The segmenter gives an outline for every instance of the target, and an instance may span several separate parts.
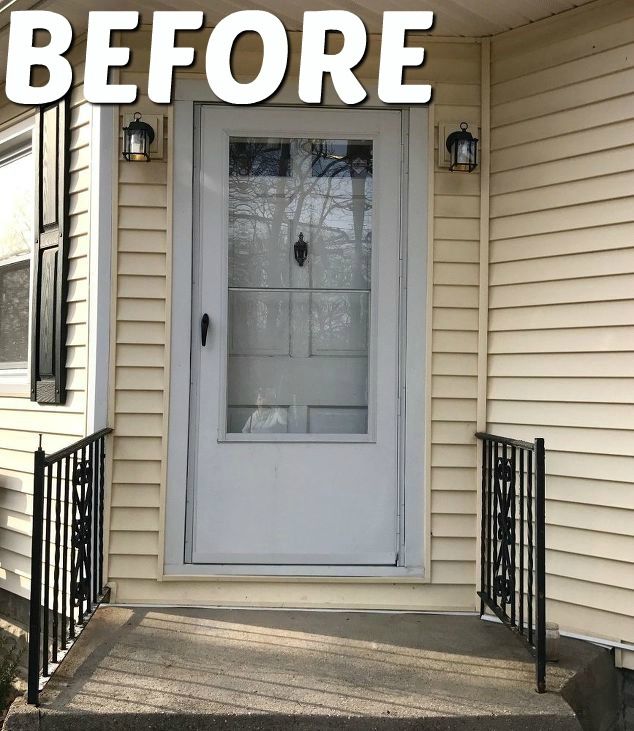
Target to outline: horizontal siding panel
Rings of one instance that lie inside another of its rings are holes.
[[[548,582],[549,590],[549,596],[553,599],[575,604],[579,606],[603,610],[611,613],[623,615],[631,619],[631,609],[634,598],[634,592],[628,590],[602,584],[599,592],[596,585],[586,581],[581,581],[573,578],[556,576],[549,576]]]
[[[631,196],[617,200],[601,201],[585,205],[571,206],[550,210],[492,219],[490,231],[491,240],[551,232],[556,231],[606,225],[631,221],[631,212],[634,200]]]
[[[165,384],[165,375],[162,368],[139,367],[134,368],[126,367],[117,367],[115,369],[118,388],[129,390],[136,390],[163,391]]]
[[[432,337],[432,345],[434,353],[478,353],[478,336],[477,332],[470,331],[434,330]]]
[[[135,299],[119,298],[117,305],[117,315],[120,320],[126,321],[157,322],[166,322],[165,302],[161,300],[151,299],[146,300],[140,299]]]
[[[601,532],[597,530],[549,524],[546,533],[546,545],[548,549],[555,550],[565,553],[591,556],[617,561],[622,561],[624,557],[630,556],[634,547],[634,539],[630,536]],[[579,554],[579,548],[582,544],[584,554]]]
[[[634,340],[634,326],[621,326],[619,327],[605,327],[589,328],[518,331],[507,331],[490,333],[489,340],[489,352],[493,354],[503,353],[582,352],[607,352],[631,351]]]
[[[118,248],[119,252],[153,253],[166,251],[166,245],[167,235],[166,231],[128,230],[123,230],[119,231],[118,238]]]
[[[478,311],[474,309],[458,308],[445,308],[437,307],[433,309],[432,317],[433,315],[432,324],[433,328],[439,330],[477,331],[478,327]]]
[[[468,467],[475,468],[476,464],[476,453],[475,444],[471,445],[458,445],[432,444],[431,461],[433,467],[446,467],[453,468]]]
[[[162,458],[162,439],[155,437],[135,437],[125,436],[120,438],[115,435],[115,451],[118,459],[136,461],[155,461],[159,462]]]
[[[479,220],[475,218],[455,219],[457,218],[435,218],[434,227],[434,237],[438,239],[463,241],[466,240],[479,240]]]
[[[631,377],[634,372],[634,352],[619,352],[610,354],[608,358],[604,353],[562,353],[528,354],[498,354],[489,356],[488,367],[490,376],[531,377],[542,377],[546,376],[576,378],[600,373],[602,377]]]
[[[449,286],[435,285],[433,289],[433,305],[437,307],[478,308],[478,287],[474,286]]]
[[[516,99],[509,103],[499,103],[492,106],[491,124],[494,129],[506,125],[520,123],[547,115],[551,118],[559,113],[622,96],[632,93],[634,89],[634,70],[625,56],[620,54],[621,66],[614,71],[607,80],[603,77],[580,79],[563,87],[550,90],[545,89],[535,94],[535,89],[544,88],[537,86],[533,88],[533,93]],[[623,67],[623,61],[631,67]]]
[[[158,533],[153,531],[140,531],[133,533],[126,531],[111,531],[109,550],[110,555],[157,555],[159,550]]]
[[[437,375],[456,375],[477,376],[477,354],[451,353],[434,353],[432,356],[432,374]]]
[[[452,490],[467,491],[471,490],[475,491],[477,487],[475,470],[472,465],[465,467],[458,467],[453,464],[447,467],[437,466],[432,466],[431,473],[432,490],[438,490],[445,491]]]
[[[474,562],[477,548],[475,539],[471,538],[448,538],[434,537],[431,544],[431,561],[459,561]]]
[[[494,309],[489,314],[489,328],[490,332],[518,330],[518,322],[521,322],[521,331],[540,329],[576,328],[592,326],[596,327],[614,325],[618,326],[631,324],[634,320],[634,300],[622,301],[585,303],[582,308],[575,304],[552,305],[506,309]]]
[[[119,459],[118,454],[114,453],[114,460],[112,478],[113,482],[129,484],[160,484],[162,477],[161,462],[140,461]]]
[[[475,420],[476,403],[476,399],[452,399],[434,398],[432,401],[432,420],[449,421],[456,421]]]
[[[132,276],[120,275],[117,277],[118,289],[118,296],[130,299],[157,299],[164,302],[166,293],[166,281],[164,276]]]
[[[167,182],[167,162],[159,160],[151,160],[149,162],[137,165],[122,162],[119,166],[119,182],[123,188],[130,192],[133,190],[129,184],[145,185],[152,186],[159,182]]]
[[[634,222],[624,223],[598,227],[592,226],[588,228],[568,231],[550,232],[543,234],[491,242],[490,249],[490,259],[492,263],[523,260],[549,257],[566,254],[575,254],[586,252],[615,250],[623,248],[631,248],[634,234]]]
[[[431,508],[433,513],[472,515],[476,515],[476,494],[474,490],[464,491],[451,490],[449,491],[443,491],[435,489],[432,493]]]
[[[634,432],[626,429],[603,429],[588,427],[564,427],[541,424],[498,424],[489,421],[489,429],[496,434],[502,433],[511,435],[515,438],[531,441],[537,436],[545,438],[548,451],[576,452],[591,454],[626,456],[634,455]],[[603,481],[600,485],[593,481],[594,488],[599,491],[597,497],[599,504],[602,497]],[[582,482],[577,478],[581,489]]]
[[[623,275],[574,280],[559,280],[555,282],[539,282],[526,284],[494,286],[490,288],[490,295],[489,304],[492,309],[503,307],[517,307],[550,304],[580,303],[629,299],[634,285],[634,275],[628,274]]]
[[[115,580],[120,577],[148,579],[157,578],[158,574],[157,556],[128,555],[119,555],[115,554],[110,557],[109,566],[109,575]]]
[[[163,345],[165,342],[165,324],[158,322],[128,322],[120,320],[117,325],[117,344],[142,344],[149,345],[158,344]]]
[[[431,521],[432,536],[467,538],[475,538],[477,534],[476,517],[467,515],[458,515],[432,514]]]
[[[606,51],[630,42],[634,33],[634,25],[627,0],[621,0],[620,4],[616,4],[606,13],[598,6],[596,16],[582,15],[577,16],[578,27],[574,26],[574,19],[564,15],[561,22],[542,26],[531,26],[529,36],[518,43],[517,33],[495,38],[492,45],[492,80],[494,84],[511,81],[541,70],[560,66],[562,64]],[[618,23],[614,20],[619,13]]]
[[[475,436],[476,426],[475,422],[450,422],[434,421],[432,424],[432,440],[434,444],[459,444],[470,445],[475,443]]]
[[[166,230],[166,210],[163,208],[155,208],[135,206],[128,206],[120,205],[119,210],[119,228],[134,230],[138,229],[145,230]]]
[[[634,165],[633,160],[628,171],[598,177],[594,174],[590,175],[587,168],[586,179],[579,181],[569,181],[555,185],[551,184],[532,189],[496,195],[491,198],[491,217],[495,218],[537,211],[550,210],[557,208],[629,197],[634,186],[634,174],[631,170]]]
[[[603,378],[538,378],[534,377],[514,378],[490,378],[488,384],[488,392],[490,397],[497,400],[533,400],[560,402],[605,403],[629,403],[634,404],[634,373],[632,379]]]
[[[126,390],[119,385],[115,394],[115,409],[118,414],[136,414],[152,416],[162,413],[164,405],[164,398],[162,394],[150,391]]]
[[[623,248],[613,252],[586,253],[512,262],[498,263],[491,266],[490,275],[490,286],[504,285],[514,283],[540,282],[616,275],[634,272],[634,248],[628,249]]]
[[[432,560],[431,567],[431,581],[438,584],[467,585],[473,585],[475,582],[475,563],[471,561],[466,561],[462,562],[456,561],[438,561]]]
[[[551,138],[618,122],[632,119],[632,110],[628,102],[627,96],[624,94],[616,98],[585,104],[579,99],[580,105],[583,105],[583,114],[576,108],[550,114],[543,117],[525,120],[491,129],[491,142],[493,147],[498,150],[525,143]]]
[[[165,363],[165,345],[131,344],[121,344],[117,349],[116,362],[116,366],[147,367],[162,367]]]
[[[165,208],[167,203],[167,185],[146,183],[142,185],[134,184],[119,184],[119,201],[121,205],[136,207]]]
[[[634,492],[631,487],[631,483],[625,482],[615,482],[601,478],[597,479],[590,475],[580,477],[573,475],[558,476],[554,475],[549,475],[547,490],[548,498],[557,501],[622,509],[634,512]],[[549,441],[548,451],[553,451]],[[632,459],[631,455],[624,455]]]
[[[531,401],[504,401],[489,399],[488,422],[504,424],[542,424],[560,426],[585,427],[590,424],[595,428],[628,430],[634,422],[634,406],[617,404],[555,403]]]
[[[592,635],[609,639],[619,638],[619,641],[634,642],[634,618],[613,613],[608,610],[602,610],[576,605],[571,602],[551,599],[548,603],[547,610],[550,620],[558,622],[562,626],[569,627],[571,631],[586,635],[590,634],[588,628],[596,628]]]
[[[162,253],[144,253],[140,254],[134,253],[121,252],[118,256],[118,274],[125,275],[164,276],[166,272],[166,256]]]
[[[124,531],[139,532],[157,531],[159,526],[159,508],[135,508],[129,507],[123,508],[113,507],[111,511],[111,522],[110,527],[112,531]]]
[[[537,199],[543,195],[543,189],[573,181],[586,180],[590,170],[593,178],[598,178],[632,170],[632,155],[634,151],[634,144],[616,149],[602,150],[571,158],[543,162],[518,169],[509,170],[492,174],[490,182],[491,203],[497,207],[504,196],[526,195]]]
[[[473,376],[443,376],[435,375],[432,379],[432,396],[443,398],[477,398],[477,377]]]
[[[566,134],[562,136],[553,136],[549,139],[513,144],[505,148],[493,148],[491,152],[491,169],[493,173],[535,165],[556,160],[562,160],[572,157],[632,145],[634,122],[627,118],[622,121]]]
[[[118,507],[160,507],[160,485],[144,485],[115,483],[112,487],[111,505]]]
[[[452,241],[436,240],[434,243],[434,259],[436,263],[442,262],[479,263],[479,242],[475,241]]]
[[[143,413],[142,408],[140,413],[128,413],[124,411],[117,411],[115,418],[115,431],[120,436],[129,436],[148,437],[153,436],[162,437],[164,429],[163,413]],[[149,392],[143,392],[144,395]]]
[[[607,455],[595,454],[582,454],[573,451],[569,452],[553,452],[549,454],[547,472],[551,474],[569,477],[575,477],[631,483],[631,479],[634,468],[634,456]],[[629,516],[631,534],[634,535],[634,516]]]
[[[462,286],[466,285],[477,286],[479,282],[479,265],[468,263],[445,263],[439,262],[434,265],[434,284],[441,284],[458,285]]]
[[[632,66],[634,62],[634,43],[626,42],[625,44],[597,53],[587,56],[583,56],[506,81],[493,84],[491,91],[492,106],[497,109],[509,106],[508,102],[516,102],[528,97],[534,97],[536,89],[546,91],[565,88],[569,85],[610,74]]]

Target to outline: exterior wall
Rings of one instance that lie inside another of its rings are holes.
[[[631,0],[618,0],[496,38],[492,45],[492,122],[488,390],[488,431],[528,439],[544,436],[547,449],[547,590],[549,616],[567,630],[634,643],[634,274],[634,15]]]
[[[119,191],[115,209],[117,236],[113,305],[116,319],[111,346],[111,421],[115,429],[108,574],[118,602],[185,603],[464,609],[475,608],[476,512],[475,447],[472,440],[475,428],[477,388],[479,232],[479,175],[453,176],[430,165],[430,229],[428,279],[428,323],[421,323],[421,337],[432,343],[428,373],[427,433],[431,435],[426,450],[431,505],[427,518],[431,535],[427,583],[367,580],[353,582],[344,580],[174,580],[162,576],[169,370],[170,263],[179,243],[171,244],[170,130],[171,110],[151,104],[146,95],[149,33],[142,32],[124,37],[126,44],[134,44],[133,66],[120,75],[122,83],[139,83],[141,95],[130,111],[164,115],[166,135],[163,159],[140,165],[119,161]],[[480,119],[480,47],[477,42],[426,40],[425,79],[434,85],[434,101],[430,109],[430,148],[437,148],[438,138],[433,123]],[[359,72],[362,79],[376,78],[378,53],[373,39],[368,56]],[[258,69],[258,52],[238,53],[240,74]],[[290,83],[296,85],[298,37],[292,33]],[[206,33],[187,36],[187,42],[203,50]],[[190,73],[203,73],[204,51]]]
[[[70,178],[70,227],[67,351],[67,400],[65,406],[41,406],[29,400],[30,384],[19,390],[3,391],[0,384],[0,587],[28,598],[30,586],[30,572],[33,452],[38,447],[39,433],[43,434],[42,447],[50,453],[86,435],[87,334],[88,302],[88,270],[90,127],[90,106],[84,101],[82,86],[83,66],[75,66],[75,82],[71,95]],[[32,115],[34,111],[8,103],[6,99],[0,110],[0,125],[4,128]],[[83,55],[81,46],[69,57],[78,59]]]

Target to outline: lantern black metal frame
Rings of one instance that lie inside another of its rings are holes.
[[[141,157],[150,162],[150,148],[155,136],[154,130],[148,123],[141,121],[142,117],[141,113],[136,112],[133,119],[128,126],[123,128],[124,137],[123,140],[123,157],[128,161],[138,161]],[[142,135],[143,145],[143,150],[131,151],[131,141],[133,136],[140,133]]]
[[[479,140],[472,135],[468,130],[468,125],[465,121],[460,124],[460,131],[453,132],[447,137],[446,146],[450,154],[450,160],[449,171],[460,171],[471,172],[478,166],[478,144]],[[468,162],[462,162],[458,160],[461,143],[467,143],[469,147]]]

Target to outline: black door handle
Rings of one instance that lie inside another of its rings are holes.
[[[206,313],[204,313],[201,319],[201,337],[202,347],[206,346],[207,337],[210,321],[209,315]]]

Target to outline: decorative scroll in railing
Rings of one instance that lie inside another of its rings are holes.
[[[536,664],[536,682],[538,692],[545,692],[546,653],[545,584],[545,451],[543,438],[530,443],[484,433],[476,433],[482,444],[481,538],[481,573],[480,582],[481,616],[486,607],[521,638],[535,656]]]
[[[46,679],[65,654],[103,597],[103,539],[105,438],[112,430],[107,427],[47,457],[41,444],[34,455],[34,484],[27,701],[31,704],[38,704],[41,674]]]

